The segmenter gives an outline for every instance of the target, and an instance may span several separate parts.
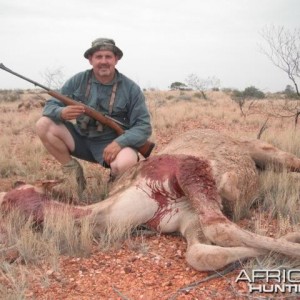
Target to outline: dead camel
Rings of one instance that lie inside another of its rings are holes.
[[[240,141],[211,130],[195,130],[182,134],[174,140],[159,154],[139,163],[120,177],[112,189],[109,197],[105,200],[95,204],[86,206],[68,206],[73,214],[77,218],[88,215],[93,219],[95,232],[100,232],[106,230],[108,226],[128,229],[128,224],[133,227],[144,224],[162,233],[180,232],[187,240],[186,260],[191,266],[200,271],[219,269],[234,261],[266,254],[272,251],[295,257],[300,257],[300,233],[292,233],[279,239],[262,236],[242,229],[227,217],[234,213],[237,218],[242,216],[245,211],[250,205],[258,190],[258,176],[257,167],[264,168],[270,163],[275,164],[279,168],[286,168],[297,173],[300,169],[300,159],[293,155],[280,150],[269,144],[259,140],[245,141]],[[47,209],[67,207],[67,205],[48,198],[44,195],[42,189],[29,185],[24,185],[0,196],[1,209],[9,209],[16,207],[26,214],[31,215],[39,222],[43,222]]]

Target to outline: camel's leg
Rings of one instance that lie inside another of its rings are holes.
[[[220,269],[231,263],[237,261],[241,261],[247,258],[255,257],[267,254],[267,250],[258,249],[247,247],[223,247],[203,244],[199,243],[193,245],[188,247],[186,257],[188,264],[194,268],[199,271],[211,271]]]
[[[251,257],[256,257],[267,253],[267,251],[265,250],[248,247],[223,247],[212,245],[210,243],[204,236],[199,225],[198,215],[194,214],[190,214],[186,213],[180,221],[180,231],[187,241],[187,246],[186,259],[189,265],[190,265],[197,270],[202,271],[207,271],[220,269],[233,262],[245,259]]]
[[[212,171],[208,162],[204,160],[197,159],[192,157],[186,157],[179,161],[176,176],[178,184],[197,214],[204,234],[210,241],[220,246],[229,247],[247,247],[259,249],[263,249],[283,253],[287,255],[300,257],[300,244],[281,240],[280,241],[269,237],[258,235],[242,229],[225,217],[221,210],[221,201],[218,193],[216,184],[212,175]]]
[[[289,233],[279,238],[279,240],[282,240],[296,243],[300,243],[300,232],[293,232]]]
[[[234,172],[230,171],[223,174],[221,178],[220,182],[218,186],[218,192],[222,199],[222,210],[226,216],[236,219],[240,219],[246,211],[244,208],[245,205],[243,200],[244,200],[241,196],[241,191],[238,186],[238,175]]]
[[[221,178],[219,186],[218,191],[220,195],[223,199],[226,199],[232,203],[236,203],[239,200],[241,192],[239,188],[238,187],[238,177],[236,173],[231,171],[224,173]]]
[[[238,177],[237,171],[228,171],[221,175],[220,181],[218,185],[218,192],[222,199],[222,210],[225,215],[231,219],[235,221],[239,220],[245,217],[249,214],[249,209],[257,195],[259,187],[258,177],[255,168],[252,173],[249,169],[249,175],[248,180],[244,180]]]
[[[280,168],[286,168],[291,171],[300,172],[300,159],[296,156],[290,153],[281,150],[266,142],[259,140],[252,140],[248,141],[241,142],[250,155],[255,162],[257,166],[263,169],[269,165],[273,165]]]

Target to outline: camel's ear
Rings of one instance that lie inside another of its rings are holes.
[[[58,184],[62,183],[64,181],[61,179],[57,180],[46,180],[36,181],[33,186],[36,191],[40,193],[45,193],[45,192],[50,190],[55,186]]]
[[[6,194],[6,192],[0,192],[0,204],[4,198],[4,197]]]
[[[38,180],[36,181],[32,184],[26,184],[25,182],[21,181],[17,181],[13,184],[13,188],[16,189],[21,189],[34,188],[34,189],[37,193],[44,194],[48,191],[50,190],[56,185],[63,182],[63,180],[59,179],[61,180]]]
[[[15,181],[12,185],[13,188],[19,188],[21,186],[27,184],[23,181]]]

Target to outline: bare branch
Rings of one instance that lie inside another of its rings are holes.
[[[204,99],[207,99],[206,93],[205,92],[210,88],[218,88],[220,85],[220,81],[218,78],[214,77],[209,77],[205,79],[200,78],[195,74],[191,73],[193,74],[188,75],[188,76],[185,81],[190,88],[200,91]]]
[[[287,73],[288,77],[293,83],[295,87],[298,96],[300,96],[298,88],[297,80],[300,76],[300,29],[296,28],[294,31],[290,31],[282,26],[276,27],[272,26],[270,27],[266,27],[261,31],[261,35],[267,44],[267,48],[261,48],[263,54],[265,54],[275,66]]]
[[[267,123],[269,120],[269,119],[268,117],[260,129],[258,135],[257,134],[257,139],[260,139],[262,134],[266,129],[267,131],[268,126]]]
[[[47,87],[56,90],[60,89],[64,81],[64,76],[62,71],[62,67],[58,67],[60,68],[52,69],[46,69],[44,73],[42,76],[44,79]]]

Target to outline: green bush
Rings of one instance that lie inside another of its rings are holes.
[[[287,97],[285,98],[295,99],[299,99],[299,97],[295,91],[295,90],[291,85],[287,85],[284,91],[283,90],[283,94]]]
[[[232,92],[232,96],[235,98],[243,98],[244,95],[242,91],[237,90],[233,90]]]
[[[170,89],[173,90],[184,90],[188,88],[187,85],[181,82],[174,82],[170,85]]]
[[[255,87],[253,86],[252,86],[245,88],[245,89],[243,93],[244,97],[247,98],[254,98],[261,99],[265,98],[265,94],[261,91]]]
[[[235,90],[232,92],[232,96],[235,98],[240,98],[244,99],[251,98],[261,99],[265,98],[265,94],[261,91],[255,87],[253,86],[251,86],[244,89],[246,90],[243,91]]]

